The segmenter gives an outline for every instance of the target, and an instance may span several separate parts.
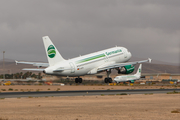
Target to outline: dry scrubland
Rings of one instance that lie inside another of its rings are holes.
[[[0,92],[21,92],[25,91],[23,92],[34,91],[62,91],[79,90],[110,90],[125,89],[125,90],[130,89],[128,90],[133,89],[167,89],[178,88],[179,90],[180,86],[179,84],[178,87],[172,86],[144,86],[146,85],[138,86],[95,86],[97,85],[89,86],[80,85],[74,86],[52,86],[44,85],[46,86],[40,85],[11,85],[9,86],[0,86]]]
[[[92,120],[121,120],[119,119],[126,120],[180,120],[180,113],[170,113],[173,111],[180,112],[180,94],[149,94],[147,95],[143,94],[141,95],[118,95],[96,96],[90,96],[68,97],[52,97],[30,98],[32,97],[26,98],[10,98],[0,99],[0,120]]]

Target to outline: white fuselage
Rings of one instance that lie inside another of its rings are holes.
[[[126,48],[122,47],[115,47],[108,49],[93,53],[85,55],[71,59],[63,61],[60,62],[56,64],[45,69],[45,73],[47,74],[65,76],[71,76],[69,77],[76,76],[82,76],[88,74],[96,74],[97,72],[98,67],[109,64],[114,63],[119,63],[126,62],[131,58],[131,54]],[[66,69],[66,70],[55,72],[55,70],[59,70],[57,69]]]
[[[114,78],[114,81],[118,83],[122,82],[133,81],[131,80],[136,80],[140,79],[140,75],[124,75],[122,76],[118,76]]]

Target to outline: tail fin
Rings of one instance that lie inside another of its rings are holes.
[[[142,64],[140,64],[136,74],[137,75],[141,76],[142,66]]]
[[[46,53],[48,60],[50,66],[52,66],[57,63],[65,60],[60,54],[52,42],[48,36],[45,36],[42,38],[44,43]]]

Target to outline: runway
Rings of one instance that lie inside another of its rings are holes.
[[[57,96],[84,96],[101,95],[118,95],[123,93],[130,94],[148,94],[152,93],[155,94],[171,92],[175,91],[180,92],[180,89],[138,89],[134,90],[90,90],[74,91],[48,91],[32,92],[8,92],[0,93],[0,98],[10,98],[27,97],[40,97]]]

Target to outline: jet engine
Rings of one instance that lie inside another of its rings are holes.
[[[129,74],[133,72],[135,68],[133,65],[127,65],[118,69],[118,74]]]

